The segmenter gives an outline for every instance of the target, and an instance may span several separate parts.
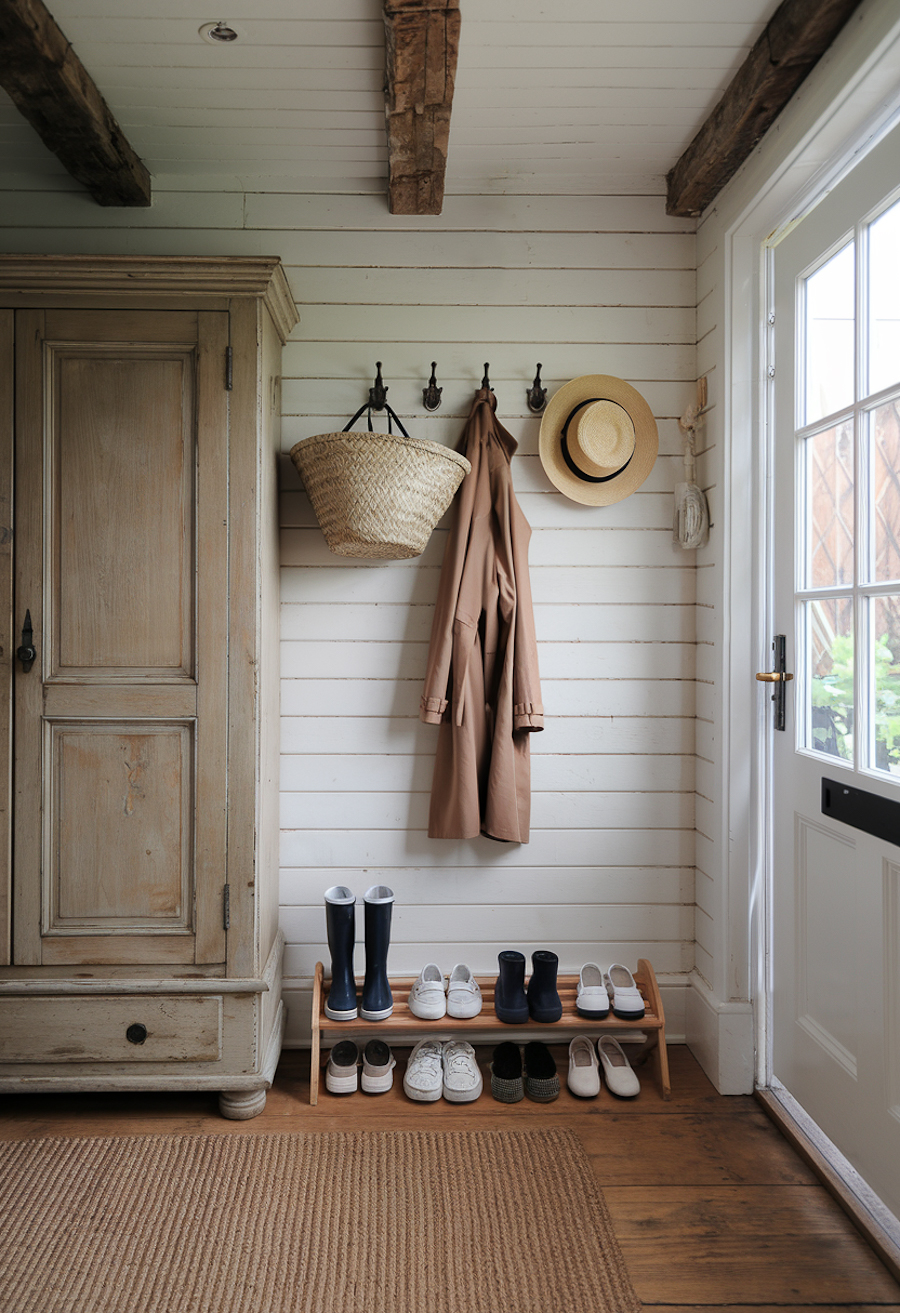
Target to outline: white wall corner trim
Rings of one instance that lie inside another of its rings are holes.
[[[698,973],[692,972],[686,998],[686,1039],[689,1047],[721,1095],[752,1094],[753,1084],[754,1024],[752,1002],[722,1002]]]

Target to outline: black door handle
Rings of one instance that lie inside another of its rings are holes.
[[[23,673],[29,672],[37,655],[37,651],[33,643],[33,631],[30,610],[27,610],[22,632],[22,644],[17,650],[17,658],[22,664]]]

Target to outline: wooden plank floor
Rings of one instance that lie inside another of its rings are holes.
[[[261,1132],[409,1128],[490,1128],[562,1125],[575,1131],[591,1159],[606,1198],[636,1291],[646,1307],[673,1313],[751,1313],[789,1309],[833,1313],[850,1307],[857,1313],[900,1309],[900,1287],[812,1174],[750,1097],[719,1097],[686,1047],[670,1046],[673,1100],[663,1103],[648,1069],[641,1072],[642,1091],[635,1101],[619,1102],[604,1088],[597,1100],[578,1101],[565,1090],[566,1047],[554,1047],[563,1085],[561,1097],[552,1104],[501,1105],[490,1098],[488,1067],[490,1048],[478,1049],[485,1075],[485,1094],[471,1105],[413,1104],[402,1093],[401,1078],[407,1050],[399,1050],[394,1089],[388,1095],[334,1097],[321,1088],[319,1106],[309,1108],[309,1053],[285,1052],[264,1114],[249,1122],[227,1122],[218,1116],[215,1098],[205,1094],[19,1095],[0,1098],[0,1138],[153,1133],[257,1134]],[[574,1218],[572,1232],[576,1239],[580,1222]]]

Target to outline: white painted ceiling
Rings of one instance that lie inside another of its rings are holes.
[[[157,180],[166,174],[170,186],[282,191],[378,191],[384,187],[386,164],[383,92],[383,29],[380,0],[230,0],[229,6],[199,8],[193,0],[49,0],[49,8],[99,87],[133,146]],[[567,0],[461,0],[462,33],[451,127],[446,193],[587,194],[661,192],[663,180],[719,98],[776,7],[775,0]],[[5,95],[0,91],[0,170],[11,183],[61,169]],[[239,42],[212,46],[198,35],[201,25],[223,19],[240,31]]]

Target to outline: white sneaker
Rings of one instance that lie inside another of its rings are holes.
[[[476,1100],[481,1095],[483,1087],[483,1079],[475,1057],[475,1050],[467,1041],[451,1040],[443,1044],[443,1096],[448,1102],[465,1103]]]
[[[411,988],[408,1001],[409,1008],[413,1015],[421,1019],[436,1020],[444,1016],[447,1011],[444,979],[439,967],[433,963],[429,963],[423,969]]]
[[[462,963],[453,967],[449,979],[446,1008],[448,1016],[463,1019],[469,1019],[478,1015],[482,1009],[483,1001],[480,988],[468,967]]]
[[[418,1042],[411,1052],[404,1077],[403,1084],[404,1091],[409,1098],[415,1101],[427,1102],[436,1101],[441,1098],[443,1081],[442,1056],[442,1043],[438,1040],[426,1038]]]

